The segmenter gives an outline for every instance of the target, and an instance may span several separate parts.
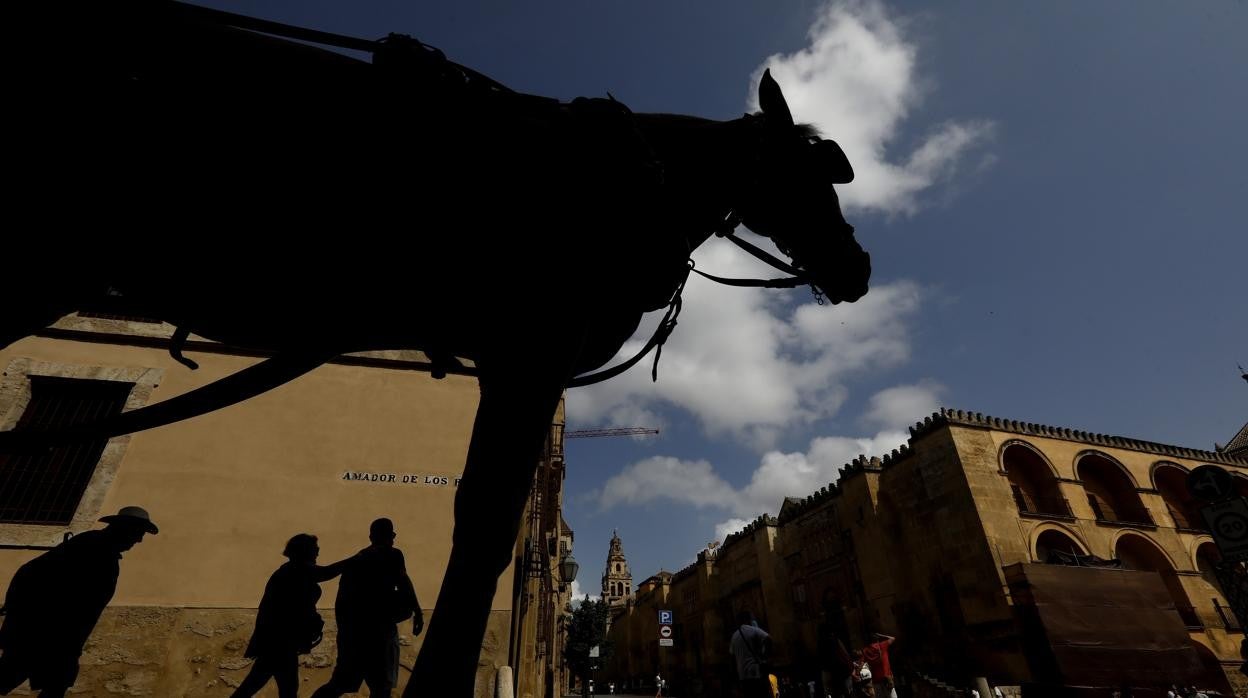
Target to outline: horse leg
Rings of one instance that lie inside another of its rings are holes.
[[[424,642],[403,695],[407,698],[419,696],[453,696],[457,698],[473,696],[478,661],[498,578],[512,560],[521,520],[543,445],[570,369],[564,366],[545,368],[528,365],[510,365],[511,371],[481,364],[479,378],[481,396],[462,480],[455,496],[453,545],[448,566]]]

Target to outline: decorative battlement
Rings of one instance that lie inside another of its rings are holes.
[[[1231,456],[1225,453],[1176,446],[1118,436],[1101,434],[1066,428],[999,418],[975,412],[943,408],[938,412],[933,414],[909,429],[911,440],[944,425],[956,425],[986,428],[1018,434],[1045,437],[1101,446],[1133,450],[1153,454],[1243,467],[1248,466],[1248,457]]]
[[[726,548],[730,545],[748,536],[753,534],[754,531],[763,526],[775,526],[779,524],[778,518],[769,514],[762,514],[738,532],[728,535],[720,546],[720,551]]]
[[[837,482],[829,484],[784,509],[781,514],[782,520],[786,522],[800,516],[830,498],[840,496],[844,486],[850,479],[868,473],[878,473],[895,466],[913,454],[913,441],[942,427],[953,425],[985,428],[1023,435],[1044,437],[1100,446],[1125,449],[1159,455],[1248,468],[1248,458],[1215,451],[1208,451],[1059,427],[999,418],[980,413],[948,408],[942,408],[909,428],[910,437],[906,442],[882,457],[870,457],[860,455],[842,467]]]

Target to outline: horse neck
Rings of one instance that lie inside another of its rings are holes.
[[[748,173],[749,159],[744,154],[750,151],[750,130],[744,119],[723,122],[678,115],[636,114],[636,123],[663,166],[664,180],[673,215],[685,226],[690,226],[691,246],[695,247],[706,239],[732,208],[735,194],[739,192]]]

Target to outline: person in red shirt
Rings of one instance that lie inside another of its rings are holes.
[[[897,698],[895,690],[889,657],[889,648],[896,638],[875,632],[876,641],[864,647],[862,651],[872,673],[872,679],[875,684],[875,693],[878,698]]]

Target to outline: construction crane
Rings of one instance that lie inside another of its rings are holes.
[[[621,436],[631,436],[656,435],[660,432],[657,428],[634,427],[626,428],[588,429],[567,431],[563,434],[565,439],[580,438],[587,438]]]

